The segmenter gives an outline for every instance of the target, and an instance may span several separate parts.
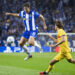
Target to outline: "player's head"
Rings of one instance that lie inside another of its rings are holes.
[[[58,20],[56,20],[55,25],[55,30],[62,29],[63,29],[63,25],[62,21]]]
[[[28,14],[30,11],[30,2],[26,2],[24,5],[24,9]]]

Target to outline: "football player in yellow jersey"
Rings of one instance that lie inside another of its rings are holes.
[[[71,51],[69,47],[68,42],[67,35],[63,29],[63,25],[61,21],[57,20],[55,23],[55,29],[57,32],[57,39],[56,39],[52,36],[49,34],[47,35],[55,42],[57,43],[49,46],[54,47],[55,47],[59,45],[60,49],[60,51],[57,56],[56,55],[52,61],[51,61],[49,66],[47,70],[44,72],[40,72],[40,75],[48,75],[48,74],[53,68],[55,63],[59,62],[61,59],[66,58],[68,62],[73,63],[75,64],[75,60],[72,59],[70,52]]]

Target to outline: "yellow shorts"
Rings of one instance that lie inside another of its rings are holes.
[[[59,61],[60,60],[64,58],[69,59],[73,58],[72,57],[70,53],[58,53],[57,57],[56,55],[54,59]]]

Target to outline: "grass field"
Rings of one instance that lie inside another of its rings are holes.
[[[49,64],[49,61],[57,54],[55,53],[41,53],[43,54],[37,53],[33,53],[33,58],[30,59],[26,61],[24,61],[24,57],[27,55],[24,53],[7,53],[9,54],[4,53],[0,53],[0,75],[39,75],[39,72],[44,71],[45,71]],[[75,75],[75,64],[68,63],[65,59],[64,59],[59,62],[60,63],[55,64],[55,68],[53,69],[49,75]],[[75,53],[71,53],[73,58],[75,59]]]

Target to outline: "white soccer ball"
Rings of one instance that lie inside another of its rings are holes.
[[[10,44],[14,43],[15,40],[13,36],[8,36],[7,41],[8,44]]]

